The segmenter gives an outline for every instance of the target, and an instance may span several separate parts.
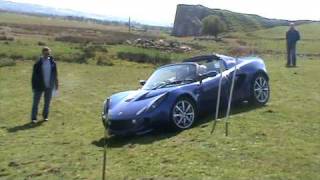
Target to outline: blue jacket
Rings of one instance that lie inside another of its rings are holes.
[[[296,42],[300,40],[300,35],[298,31],[294,29],[289,29],[291,30],[287,31],[286,35],[287,43],[287,47],[290,48],[294,47],[296,44]]]
[[[34,64],[33,68],[32,77],[32,89],[37,91],[41,91],[45,90],[45,86],[43,77],[42,64],[42,57],[40,57],[38,61]],[[49,56],[49,60],[51,64],[51,73],[50,84],[50,88],[58,88],[58,77],[57,66],[52,56]]]

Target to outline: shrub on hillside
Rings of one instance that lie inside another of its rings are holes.
[[[167,64],[171,62],[171,60],[169,56],[158,53],[152,54],[152,55],[140,52],[134,53],[136,52],[118,52],[117,54],[118,58],[123,59],[140,63],[144,63],[159,64]]]
[[[84,52],[84,56],[87,58],[91,58],[95,57],[96,53],[99,52],[107,53],[108,51],[104,46],[98,45],[94,45],[90,43],[86,45],[85,45],[82,50]]]
[[[46,43],[45,42],[39,41],[38,44],[38,46],[46,46]]]
[[[234,47],[230,49],[229,50],[228,54],[229,54],[236,57],[247,56],[254,53],[255,50],[245,46],[236,46],[238,47]]]
[[[14,37],[9,37],[4,35],[0,35],[0,41],[14,41]]]
[[[55,55],[55,60],[60,61],[72,63],[87,64],[87,58],[83,55],[85,54],[80,53],[76,53],[74,54],[61,54]]]
[[[215,36],[216,39],[218,39],[218,35],[223,32],[225,32],[227,28],[226,29],[226,24],[221,20],[219,16],[212,15],[205,17],[202,21],[203,26],[202,27],[202,34],[207,35],[211,35]]]
[[[69,42],[76,43],[87,43],[92,41],[93,40],[87,37],[77,36],[73,36],[67,35],[69,36],[59,36],[55,38],[55,41]]]
[[[16,63],[13,59],[7,58],[0,58],[0,67],[11,66],[17,65],[16,64]]]
[[[96,65],[103,66],[112,66],[114,65],[111,61],[106,55],[106,54],[99,52],[101,53],[96,53],[94,58],[96,61]]]
[[[0,58],[4,58],[9,56],[5,53],[0,53]]]
[[[57,41],[69,42],[76,43],[85,43],[106,44],[113,45],[117,44],[121,44],[127,41],[128,40],[132,41],[140,37],[140,35],[133,33],[124,32],[116,31],[96,30],[97,32],[94,34],[90,33],[86,33],[83,31],[79,31],[78,34],[69,34],[57,36],[55,39]],[[151,38],[154,36],[150,35],[144,35],[145,38]]]
[[[235,41],[237,42],[237,43],[242,46],[246,46],[247,44],[247,42],[239,39]]]
[[[18,54],[13,54],[9,56],[10,58],[16,60],[20,60],[24,58],[22,55]]]

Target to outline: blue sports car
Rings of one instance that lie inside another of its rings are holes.
[[[181,63],[171,64],[160,67],[151,75],[147,81],[141,80],[142,89],[123,92],[115,94],[105,100],[102,115],[102,121],[109,134],[116,135],[143,134],[151,131],[159,126],[168,125],[180,130],[188,129],[197,121],[198,115],[203,113],[214,112],[215,109],[220,78],[222,78],[221,85],[221,104],[225,104],[228,100],[233,74],[236,68],[234,89],[232,102],[238,101],[247,101],[252,104],[260,106],[264,105],[268,102],[270,94],[269,79],[264,61],[257,57],[247,57],[235,59],[235,58],[217,54],[215,55],[198,56],[186,60]]]

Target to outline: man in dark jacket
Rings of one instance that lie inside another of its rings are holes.
[[[42,49],[42,55],[39,59],[34,65],[33,68],[32,79],[33,101],[32,111],[31,116],[32,123],[36,123],[37,121],[38,107],[42,94],[44,93],[44,106],[42,115],[44,120],[48,121],[49,108],[53,90],[57,90],[58,88],[58,78],[57,67],[55,62],[52,56],[50,56],[50,50],[47,46]]]
[[[293,66],[294,68],[296,65],[296,42],[300,40],[300,36],[299,32],[295,29],[294,23],[290,23],[290,28],[287,32],[286,34],[287,46],[287,67]]]

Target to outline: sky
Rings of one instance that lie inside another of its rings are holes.
[[[319,9],[320,5],[320,0],[289,0],[291,1],[283,0],[10,0],[10,1],[36,4],[58,8],[69,9],[91,13],[116,17],[127,18],[130,16],[132,20],[153,25],[160,25],[173,26],[175,14],[177,4],[200,4],[212,8],[225,9],[237,12],[244,13],[255,14],[270,18],[293,20],[320,20],[320,13]]]

